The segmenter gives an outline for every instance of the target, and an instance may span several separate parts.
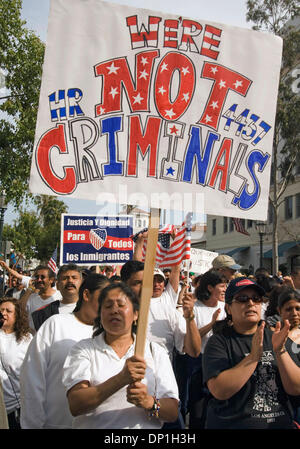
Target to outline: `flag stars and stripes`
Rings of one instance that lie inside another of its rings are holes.
[[[56,248],[53,253],[49,261],[48,262],[47,266],[56,274],[58,273],[58,269],[56,261],[57,261],[57,248]]]

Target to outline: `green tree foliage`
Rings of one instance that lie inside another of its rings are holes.
[[[50,258],[55,248],[59,247],[61,226],[61,214],[67,212],[67,206],[61,201],[54,197],[43,195],[35,197],[35,202],[37,206],[37,211],[30,211],[28,212],[21,210],[17,219],[13,221],[13,225],[5,225],[3,232],[3,240],[8,240],[12,241],[17,254],[21,253],[28,259],[36,258],[42,262],[47,262]]]
[[[300,25],[299,21],[300,11],[299,0],[247,0],[247,21],[254,23],[254,29],[275,34],[283,38],[283,50],[277,106],[273,145],[272,180],[270,199],[270,205],[272,209],[273,223],[273,273],[278,272],[278,211],[283,199],[283,195],[288,184],[294,180],[295,173],[294,168],[300,164],[300,95],[295,86],[294,74],[297,67],[300,67]]]
[[[42,68],[44,53],[44,45],[34,33],[26,28],[26,22],[21,20],[21,14],[22,0],[0,0],[0,68],[6,75],[5,83],[9,93],[9,98],[0,99],[0,147],[0,172],[1,188],[6,190],[8,201],[18,207],[28,194],[28,182],[29,178],[39,97]]]
[[[65,203],[52,196],[42,195],[34,197],[37,208],[39,214],[39,218],[42,230],[39,234],[37,242],[38,258],[43,261],[49,260],[55,248],[60,246],[61,222],[61,214],[66,213],[68,208]]]
[[[38,256],[37,245],[37,241],[42,230],[40,225],[40,221],[36,214],[32,211],[28,212],[21,210],[17,219],[13,221],[13,225],[4,225],[3,234],[3,240],[9,240],[13,242],[15,253],[24,255],[28,259],[35,258]]]

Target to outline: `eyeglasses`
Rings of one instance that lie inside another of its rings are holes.
[[[258,304],[263,302],[263,299],[261,297],[257,296],[250,297],[246,295],[242,295],[235,297],[232,301],[232,302],[245,303],[249,301],[250,300],[254,301],[253,302]]]

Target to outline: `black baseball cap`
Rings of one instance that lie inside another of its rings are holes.
[[[260,296],[264,296],[265,294],[265,290],[259,285],[256,282],[249,278],[245,277],[239,277],[230,281],[226,290],[225,295],[225,301],[227,304],[231,304],[233,297],[239,292],[246,288],[250,287],[255,289]]]

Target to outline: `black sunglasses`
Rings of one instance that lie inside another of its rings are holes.
[[[246,295],[242,295],[235,297],[232,302],[245,303],[251,300],[255,303],[262,303],[263,301],[263,299],[262,298],[258,296],[254,296],[250,297]]]

